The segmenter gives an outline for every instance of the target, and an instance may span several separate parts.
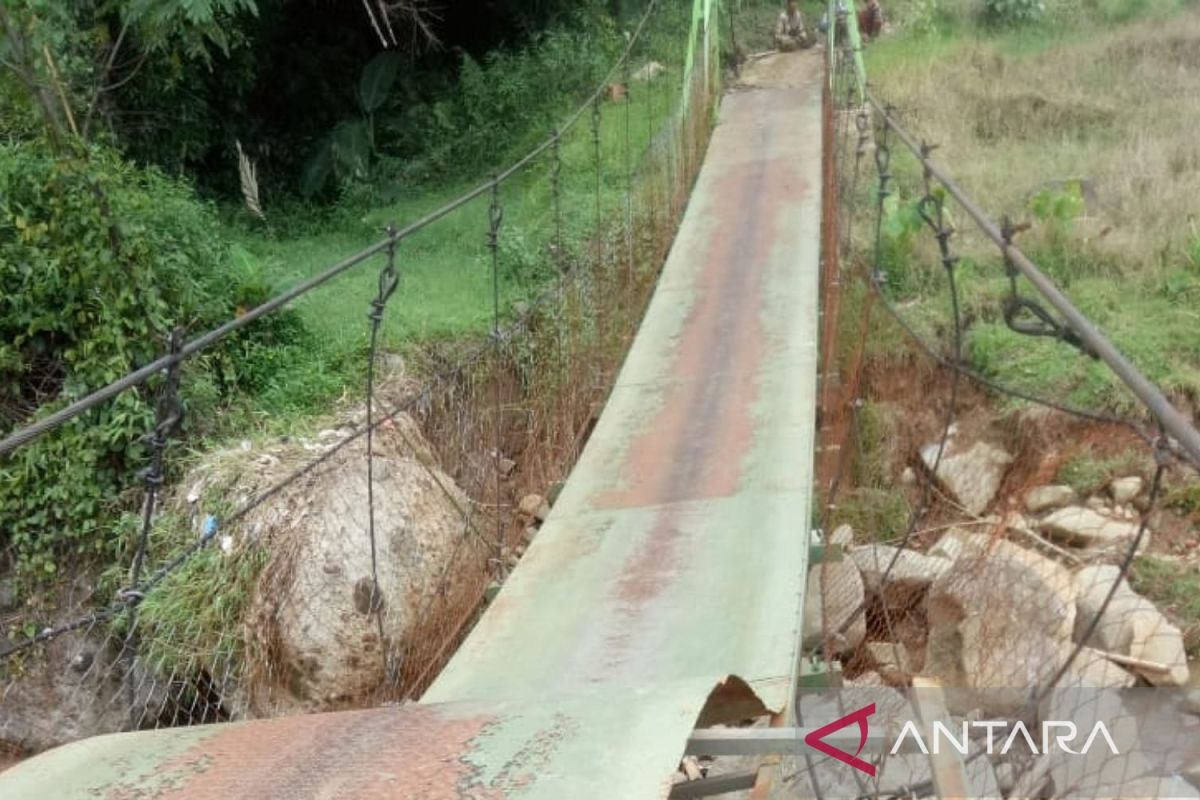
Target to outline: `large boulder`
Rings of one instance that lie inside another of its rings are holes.
[[[1074,503],[1077,498],[1076,492],[1070,486],[1060,485],[1044,485],[1030,490],[1025,497],[1025,504],[1026,510],[1033,514],[1038,514],[1063,507]]]
[[[249,713],[262,714],[321,711],[363,701],[384,686],[388,670],[399,669],[412,641],[445,633],[428,627],[430,617],[461,615],[463,608],[448,608],[477,601],[469,586],[479,575],[482,548],[468,532],[468,500],[449,477],[432,464],[429,449],[414,421],[401,414],[390,426],[377,430],[374,452],[374,523],[378,586],[372,579],[372,545],[369,532],[365,443],[361,439],[330,454],[326,461],[251,513],[234,536],[252,536],[269,545],[269,560],[259,577],[246,625]],[[281,464],[295,461],[285,453],[277,453]],[[438,603],[437,614],[428,613],[435,598]]]
[[[1137,613],[1130,619],[1131,637],[1127,651],[1131,657],[1156,665],[1162,665],[1163,669],[1146,667],[1136,668],[1151,683],[1158,686],[1187,686],[1190,675],[1181,631],[1156,610]]]
[[[1144,486],[1144,480],[1139,476],[1130,476],[1113,479],[1109,485],[1109,492],[1116,504],[1123,505],[1132,502],[1141,492]]]
[[[975,516],[981,515],[995,498],[1013,457],[1000,447],[980,440],[970,447],[963,446],[956,437],[951,436],[938,461],[938,443],[932,443],[921,449],[921,458],[925,465],[968,512]]]
[[[1103,650],[1165,666],[1165,670],[1135,667],[1140,674],[1153,684],[1182,686],[1187,684],[1189,673],[1182,633],[1164,617],[1150,601],[1134,592],[1121,577],[1119,568],[1112,565],[1096,565],[1082,568],[1075,576],[1077,616],[1075,626],[1075,640],[1082,640],[1095,617],[1100,614],[1096,629],[1087,643]]]
[[[1073,598],[1057,580],[1053,562],[1031,553],[1018,556],[993,550],[985,554],[965,556],[930,586],[927,601],[929,635],[923,672],[940,680],[946,690],[949,711],[962,714],[976,707],[989,714],[1006,715],[1019,709],[1031,690],[1047,684],[1069,657],[1072,644],[1070,639],[1075,613]]]
[[[1133,687],[1138,680],[1135,675],[1113,662],[1100,651],[1084,646],[1070,662],[1067,670],[1056,686],[1060,688],[1105,689],[1123,689]]]
[[[974,533],[958,528],[952,528],[943,535],[934,549],[938,551],[950,551],[958,553],[958,558],[973,558],[986,560],[993,564],[1008,563],[1019,567],[1036,589],[1036,596],[1052,597],[1054,602],[1068,609],[1068,613],[1047,634],[1067,639],[1072,635],[1075,616],[1073,607],[1076,590],[1076,582],[1071,572],[1060,563],[1006,539],[983,533]],[[1022,600],[1014,596],[1007,605],[1034,602],[1028,598]]]

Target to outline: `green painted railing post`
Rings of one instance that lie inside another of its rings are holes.
[[[826,49],[827,77],[832,98],[835,87],[835,72],[836,54],[837,0],[827,0],[826,21]]]
[[[857,12],[854,0],[845,0],[846,8],[846,21],[847,33],[853,55],[855,72],[857,80],[858,97],[860,105],[866,103],[866,83],[865,64],[862,52],[862,41],[857,22]]]

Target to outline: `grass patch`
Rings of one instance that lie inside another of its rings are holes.
[[[241,663],[244,640],[242,628],[258,576],[267,559],[268,549],[264,546],[248,546],[241,552],[227,555],[219,548],[208,548],[197,553],[165,579],[138,608],[139,656],[160,675],[192,675],[201,669],[214,676]]]
[[[1144,451],[1127,450],[1108,456],[1098,455],[1093,448],[1089,446],[1067,458],[1058,469],[1055,476],[1055,482],[1070,486],[1082,496],[1093,494],[1101,490],[1114,478],[1142,474],[1147,457]]]
[[[856,487],[843,490],[829,527],[832,532],[840,525],[849,524],[855,532],[855,544],[865,544],[879,542],[894,542],[904,536],[911,511],[911,507],[904,493],[896,489],[865,487]]]
[[[905,456],[899,409],[885,404],[870,402],[864,404],[858,412],[857,427],[850,446],[857,447],[852,460],[851,485],[843,488],[837,498],[837,504],[827,528],[831,531],[841,524],[848,524],[855,530],[857,543],[888,542],[904,536],[912,509],[906,494],[896,483],[895,477],[903,467]]]

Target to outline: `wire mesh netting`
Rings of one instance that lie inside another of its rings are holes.
[[[526,549],[591,430],[666,254],[706,143],[719,82],[716,36],[682,4],[650,2],[608,78],[551,137],[513,167],[414,225],[388,229],[388,238],[337,270],[362,262],[377,293],[363,312],[371,335],[365,403],[351,403],[316,434],[242,443],[188,461],[187,473],[173,486],[165,486],[163,464],[184,455],[168,416],[179,409],[177,385],[189,379],[186,358],[203,346],[177,340],[165,363],[170,379],[160,384],[159,439],[142,497],[142,519],[127,561],[63,582],[40,607],[25,606],[5,621],[9,634],[0,654],[0,740],[23,754],[92,734],[374,705],[417,698],[434,679]],[[483,336],[398,357],[381,344],[391,309],[406,302],[405,263],[443,242],[438,223],[451,217],[474,219],[480,241],[479,257],[458,276],[490,311]],[[300,293],[320,292],[318,280]]]
[[[1189,691],[1188,644],[1196,632],[1132,587],[1132,566],[1151,549],[1166,487],[1196,485],[1196,471],[1151,414],[1130,419],[1013,389],[975,370],[970,349],[979,325],[998,319],[1012,335],[1055,339],[1065,361],[1095,354],[1014,265],[1007,250],[1020,226],[1005,219],[1001,243],[976,226],[930,158],[936,147],[904,128],[902,112],[877,102],[863,83],[856,38],[843,28],[828,56],[826,188],[820,451],[816,454],[823,550],[808,579],[803,647],[815,664],[836,664],[841,690],[827,698],[800,696],[802,724],[823,723],[874,702],[872,729],[898,736],[910,719],[927,738],[938,728],[963,744],[941,747],[951,762],[927,752],[875,753],[873,777],[799,758],[785,783],[802,796],[1197,797],[1194,746],[1200,703]],[[1089,496],[1060,479],[1069,454],[1094,444],[1128,453],[1115,477],[1095,484]]]

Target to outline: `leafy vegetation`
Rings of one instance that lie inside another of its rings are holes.
[[[189,187],[154,170],[137,169],[102,147],[57,157],[41,144],[0,146],[0,409],[6,430],[62,407],[161,355],[170,330],[201,331],[232,317],[238,309],[262,301],[268,288],[253,275],[229,270],[226,251],[214,211],[194,200]],[[94,553],[106,553],[115,543],[103,526],[146,457],[143,439],[155,420],[150,392],[129,392],[16,453],[0,474],[0,526],[25,568],[49,574],[56,569],[55,555],[68,546]],[[192,397],[199,431],[205,429],[208,408],[268,381],[281,366],[272,357],[280,338],[300,347],[305,335],[295,315],[285,313],[229,340],[194,367],[197,386],[207,389]]]
[[[597,79],[596,66],[607,63],[619,42],[613,22],[600,1],[543,0],[534,4],[511,1],[431,10],[426,3],[369,4],[337,14],[322,0],[176,0],[58,3],[47,0],[15,0],[0,10],[0,50],[7,78],[41,120],[45,134],[56,144],[75,140],[111,143],[133,158],[185,173],[207,190],[233,196],[239,186],[234,154],[239,143],[258,165],[266,196],[281,203],[328,172],[362,183],[370,161],[421,161],[424,165],[404,178],[430,173],[431,165],[475,170],[521,143],[507,138],[526,135],[573,90]],[[470,92],[480,76],[500,91]],[[464,148],[475,145],[475,160],[464,159]],[[641,3],[631,3],[626,13],[639,13]],[[470,129],[486,114],[486,126]]]
[[[139,656],[160,674],[191,678],[198,658],[203,663],[229,669],[240,660],[245,639],[239,634],[259,574],[270,552],[264,545],[247,545],[232,558],[217,548],[203,549],[166,578],[158,591],[152,592],[138,610]]]
[[[12,0],[0,7],[0,53],[8,78],[22,89],[31,106],[39,113],[49,140],[58,145],[69,139],[88,141],[93,123],[110,94],[130,78],[118,80],[113,73],[119,59],[128,56],[127,42],[141,50],[145,59],[154,56],[170,58],[181,65],[185,60],[204,67],[211,66],[214,51],[227,55],[239,36],[231,21],[257,9],[253,0],[174,0],[163,2],[132,0],[121,3],[63,3],[52,0]]]
[[[325,207],[308,206],[299,196],[299,170],[274,186],[266,224],[198,202],[188,183],[121,157],[120,150],[179,168],[210,189],[220,186],[206,160],[245,115],[211,125],[213,108],[195,100],[202,84],[235,107],[275,65],[255,64],[247,49],[271,22],[287,28],[277,4],[213,0],[171,30],[169,13],[187,13],[187,4],[75,6],[50,9],[33,0],[6,5],[0,32],[7,68],[0,71],[0,105],[19,111],[0,123],[11,143],[0,150],[0,326],[0,430],[11,431],[162,355],[169,330],[182,327],[189,335],[214,327],[378,239],[385,223],[413,220],[474,185],[482,175],[545,136],[606,72],[622,40],[612,19],[593,3],[563,14],[550,2],[536,16],[509,10],[530,25],[514,48],[428,57],[391,50],[355,60],[354,79],[339,87],[333,113],[311,120],[267,163],[300,165],[318,139],[329,171],[312,189]],[[186,436],[194,447],[226,437],[302,428],[340,398],[361,393],[366,347],[366,310],[376,290],[376,264],[359,268],[189,362],[184,371]],[[0,472],[0,544],[26,577],[53,576],[67,558],[128,559],[140,489],[158,380],[19,450]],[[504,184],[500,197],[505,211],[499,250],[501,307],[541,291],[596,226],[620,209],[628,164],[636,164],[679,93],[676,79],[656,78],[630,88],[633,101],[605,103],[600,118],[600,183],[587,117],[563,138],[559,197],[566,254],[550,248],[555,224],[546,158]],[[404,282],[385,319],[384,345],[399,350],[479,333],[491,325],[493,301],[487,236],[487,196],[404,242],[398,257]],[[677,59],[680,10],[664,15],[639,58]],[[126,124],[124,114],[144,106],[181,110],[166,136]],[[126,73],[124,57],[137,57],[140,66]],[[46,31],[34,22],[53,18]]]

